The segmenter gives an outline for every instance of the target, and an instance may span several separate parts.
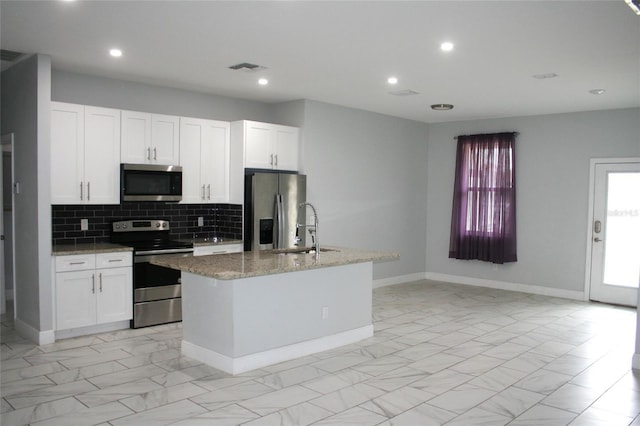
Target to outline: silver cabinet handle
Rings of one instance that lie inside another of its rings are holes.
[[[109,259],[108,262],[121,262],[124,260],[122,259]]]
[[[87,201],[90,201],[90,182],[88,182],[87,185]]]
[[[147,160],[151,160],[151,149],[149,146],[147,149]]]
[[[202,188],[202,200],[205,200],[205,186],[203,183]]]
[[[80,200],[83,200],[83,182],[80,182]]]
[[[157,160],[157,149],[155,146],[153,150],[154,154],[154,158],[152,159]]]
[[[99,289],[101,293],[102,291],[102,273],[100,273],[99,276]]]
[[[597,237],[595,237],[594,240],[594,242],[600,242],[603,240]]]
[[[273,166],[274,164],[274,156],[272,153],[270,156],[270,165]]]
[[[210,200],[211,198],[211,186],[209,183],[207,186],[207,199]]]
[[[278,156],[276,153],[275,158],[275,165],[277,168],[278,164]]]
[[[81,265],[86,263],[83,261],[79,262],[70,262],[70,265]]]
[[[92,274],[92,293],[95,294],[95,274]]]

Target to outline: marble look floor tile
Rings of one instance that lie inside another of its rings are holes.
[[[461,414],[466,411],[495,395],[495,392],[469,384],[463,384],[434,398],[429,401],[429,404],[458,414]]]
[[[98,388],[85,380],[65,384],[50,386],[6,397],[5,398],[15,409],[22,408],[36,405],[55,400],[60,399],[91,391]]]
[[[521,371],[515,370],[500,366],[497,367],[482,374],[467,383],[498,392],[499,392],[509,387],[520,380],[528,374]]]
[[[20,380],[2,384],[2,397],[9,397],[16,394],[21,394],[27,392],[33,391],[39,389],[46,388],[56,384],[45,376],[40,376],[27,379]]]
[[[212,411],[201,414],[173,423],[172,426],[231,426],[249,424],[250,421],[259,417],[257,414],[235,404],[233,404],[228,406]],[[278,423],[270,423],[273,424],[280,424]]]
[[[486,334],[482,336],[476,337],[475,340],[485,343],[489,343],[494,345],[498,345],[514,339],[518,337],[518,335],[514,333],[506,332],[499,330],[497,330]]]
[[[69,369],[78,368],[121,359],[129,357],[130,354],[120,349],[97,354],[93,353],[84,354],[80,356],[75,356],[71,358],[58,361]]]
[[[430,343],[422,343],[417,345],[416,345],[397,352],[394,355],[402,357],[410,360],[417,361],[426,358],[444,351],[449,347],[441,345],[437,345]]]
[[[11,359],[4,360],[0,362],[0,369],[3,373],[15,369],[19,369],[33,366],[29,363],[23,358],[13,358]]]
[[[412,346],[418,344],[427,342],[432,339],[441,336],[439,333],[430,332],[430,331],[423,330],[417,332],[411,333],[395,338],[394,341],[399,343],[406,344]]]
[[[548,364],[544,368],[547,370],[554,371],[565,374],[573,375],[577,375],[583,371],[590,366],[594,362],[592,360],[571,355],[564,355],[557,358]]]
[[[362,347],[361,349],[355,352],[369,358],[375,359],[386,356],[407,348],[409,345],[394,341],[386,341],[388,342],[378,343]]]
[[[275,373],[281,371],[287,370],[304,365],[308,365],[320,360],[320,359],[312,355],[294,359],[276,364],[268,366],[261,368],[265,371],[269,373]]]
[[[49,419],[32,423],[32,426],[85,426],[96,425],[104,422],[113,421],[133,413],[132,411],[117,402],[114,402],[90,408],[86,408],[72,412],[59,416],[53,417]]]
[[[343,411],[361,404],[372,399],[374,399],[385,393],[377,388],[360,383],[355,385],[344,388],[338,390],[310,401],[313,404],[321,407],[335,413]]]
[[[3,398],[1,399],[0,400],[0,414],[5,413],[11,411],[13,411],[13,407]]]
[[[474,356],[487,351],[495,347],[495,346],[487,343],[479,342],[474,340],[470,340],[445,350],[443,352],[450,355],[458,356],[464,358],[470,358]]]
[[[82,347],[80,348],[68,349],[54,352],[44,353],[40,352],[26,356],[23,358],[32,365],[42,364],[54,362],[70,361],[71,360],[86,357],[84,358],[95,357],[99,353],[90,347]],[[123,352],[123,357],[129,356],[127,353]],[[68,366],[66,368],[74,368]]]
[[[403,387],[361,404],[361,407],[373,412],[389,418],[394,417],[410,409],[426,402],[436,395],[411,387]]]
[[[373,376],[356,370],[360,365],[353,368],[347,369],[331,375],[327,375],[319,378],[302,383],[303,386],[320,393],[321,394],[327,394],[335,391],[370,379]]]
[[[194,380],[193,383],[210,391],[219,390],[226,388],[232,387],[240,384],[250,382],[254,379],[250,377],[233,376],[223,373],[217,375],[205,377],[201,379]]]
[[[380,424],[387,426],[439,426],[444,424],[448,421],[457,416],[457,414],[451,412],[426,403],[406,411],[399,415],[392,418],[387,422]]]
[[[513,369],[529,373],[531,373],[539,369],[544,367],[548,364],[554,360],[552,357],[529,353],[527,352],[517,357],[505,362],[502,366]]]
[[[133,355],[140,355],[169,350],[172,349],[179,349],[181,346],[182,339],[174,338],[166,340],[158,341],[153,341],[145,344],[141,344],[135,345],[131,348],[125,350]]]
[[[355,407],[351,409],[340,413],[315,423],[318,426],[347,426],[351,425],[356,426],[371,426],[379,424],[386,419],[386,418],[359,407]]]
[[[321,369],[328,372],[336,372],[359,364],[370,360],[373,358],[357,353],[349,353],[329,358],[310,364],[310,366]]]
[[[72,382],[121,371],[126,370],[126,367],[115,361],[108,362],[62,371],[48,375],[46,376],[57,384],[63,384]]]
[[[593,407],[590,407],[583,412],[570,423],[571,426],[600,426],[604,425],[611,426],[626,426],[632,424],[633,420],[633,417],[629,417]]]
[[[307,402],[305,402],[279,411],[243,424],[249,426],[271,426],[275,425],[290,426],[303,426],[313,424],[318,421],[334,415],[332,412]]]
[[[136,346],[146,344],[144,343],[155,342],[147,336],[143,335],[133,337],[105,342],[99,344],[95,344],[90,347],[99,352],[106,352],[119,349],[130,353]]]
[[[139,413],[134,414],[114,420],[109,421],[114,426],[122,426],[126,425],[137,426],[143,425],[148,426],[158,426],[171,424],[186,418],[192,417],[207,411],[202,407],[188,400],[184,400],[169,404],[153,409]]]
[[[248,399],[254,398],[267,393],[274,392],[272,388],[263,384],[251,380],[228,387],[199,395],[191,398],[192,401],[204,407],[210,411],[235,403],[239,404]]]
[[[530,349],[528,346],[520,345],[510,342],[506,342],[489,349],[482,354],[488,356],[495,358],[501,359],[506,361],[515,358]]]
[[[470,330],[466,329],[458,332],[452,332],[432,339],[428,342],[435,344],[451,348],[469,341],[473,339],[476,334],[467,332]]]
[[[545,395],[513,387],[510,387],[490,398],[478,406],[479,407],[506,417],[515,418],[543,399]]]
[[[579,414],[592,404],[597,399],[600,397],[600,391],[596,389],[579,386],[567,383],[552,393],[540,402],[544,404]]]
[[[400,368],[375,377],[366,381],[365,384],[369,385],[388,392],[392,391],[429,376],[424,371],[408,367],[402,367]]]
[[[84,336],[80,337],[72,338],[62,340],[55,343],[44,345],[39,346],[39,350],[44,353],[57,352],[64,350],[72,349],[104,343],[105,342],[96,336]]]
[[[145,392],[141,392],[133,396],[118,400],[124,405],[136,412],[139,412],[151,409],[209,392],[207,390],[192,383],[185,383],[169,387],[165,387]]]
[[[200,361],[180,355],[179,357],[166,359],[167,360],[153,362],[155,363],[153,364],[164,369],[169,372],[179,370],[184,370],[184,369],[200,365],[204,365]]]
[[[149,327],[144,328],[130,329],[118,330],[110,332],[102,333],[98,334],[96,337],[105,342],[111,342],[113,341],[127,339],[140,336],[150,335],[157,334],[157,330],[153,328]]]
[[[593,405],[594,408],[598,408],[615,413],[636,418],[640,413],[640,392],[614,387],[603,394]]]
[[[149,392],[158,389],[162,389],[162,387],[148,379],[139,380],[84,393],[76,396],[77,399],[87,406],[90,407],[107,403]]]
[[[86,407],[73,397],[65,398],[39,404],[1,414],[1,423],[7,426],[16,426],[29,425],[36,422],[58,416],[82,410]]]
[[[568,425],[576,416],[577,414],[552,407],[539,404],[537,404],[513,420],[509,425],[520,426],[549,426]]]
[[[509,417],[503,416],[494,412],[485,410],[480,407],[476,407],[469,410],[457,417],[447,423],[447,426],[477,426],[481,425],[486,426],[499,426],[508,424],[512,419]]]
[[[150,378],[154,381],[166,387],[188,382],[195,380],[213,376],[219,376],[221,372],[205,364],[200,364],[195,366],[190,367],[176,371],[164,372],[161,374],[155,374]],[[165,371],[159,367],[155,367],[159,371]]]
[[[180,350],[176,348],[173,348],[162,351],[158,351],[129,357],[118,360],[118,362],[122,364],[128,368],[133,368],[151,364],[159,363],[163,361],[171,360],[179,358],[181,354]]]
[[[413,361],[406,358],[400,357],[393,355],[389,355],[384,357],[361,363],[352,367],[352,369],[373,376],[378,376],[393,370],[405,367],[413,362]]]
[[[569,352],[575,348],[575,346],[570,344],[557,342],[558,341],[549,341],[530,349],[530,353],[535,353],[556,358],[561,356]]]
[[[301,366],[271,374],[255,379],[257,382],[262,383],[275,389],[280,389],[316,379],[329,374],[325,371],[308,365]]]
[[[424,358],[408,365],[408,367],[421,370],[427,373],[433,374],[465,361],[465,358],[460,357],[444,353],[440,353],[435,355]]]
[[[87,380],[100,388],[104,388],[126,383],[145,378],[150,378],[159,374],[167,373],[163,369],[154,365],[149,365],[116,372],[99,376],[92,377]]]
[[[439,395],[444,393],[458,386],[471,380],[475,377],[470,375],[447,369],[426,377],[426,378],[417,381],[410,384],[410,386],[421,390]]]
[[[319,393],[298,385],[267,393],[238,403],[243,407],[262,416],[308,401],[319,396]]]
[[[477,376],[487,372],[504,363],[504,360],[480,354],[458,363],[451,367],[451,369],[456,371]]]

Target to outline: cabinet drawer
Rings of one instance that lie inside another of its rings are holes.
[[[131,252],[111,252],[109,253],[102,253],[96,254],[96,268],[110,268],[132,266],[132,256]]]
[[[216,254],[221,254],[241,252],[243,251],[243,244],[227,244],[223,245],[199,246],[194,247],[194,256],[200,256]]]
[[[79,255],[57,256],[55,260],[55,266],[56,272],[76,271],[92,269],[95,269],[95,254],[88,254],[84,255]]]

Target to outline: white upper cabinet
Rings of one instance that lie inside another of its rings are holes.
[[[51,127],[51,183],[52,187],[51,200],[52,204],[119,204],[120,128],[120,110],[56,102],[52,102]]]
[[[219,121],[181,117],[180,122],[180,164],[183,168],[183,190],[182,203],[229,203],[229,171],[230,149],[230,123]]]
[[[299,128],[251,121],[234,122],[234,132],[240,132],[244,150],[244,168],[284,170],[297,171],[299,167]]]
[[[174,165],[179,164],[179,117],[132,111],[122,111],[121,158],[121,163],[148,164],[159,164]]]

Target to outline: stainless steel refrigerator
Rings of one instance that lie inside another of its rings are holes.
[[[296,236],[299,238],[297,245],[301,247],[305,246],[305,227],[297,228],[297,224],[305,225],[306,221],[305,209],[298,206],[306,201],[306,175],[286,173],[270,173],[256,172],[245,175],[244,247],[246,251],[262,250],[276,248],[281,249],[292,248],[296,246]]]

